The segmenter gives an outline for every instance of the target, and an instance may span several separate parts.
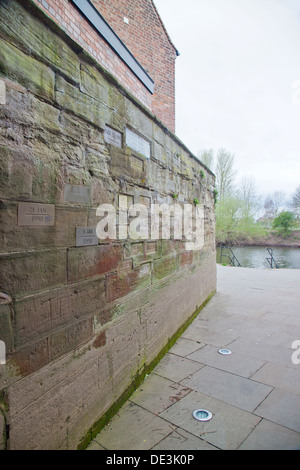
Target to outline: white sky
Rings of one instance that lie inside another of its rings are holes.
[[[235,168],[239,177],[252,176],[256,182],[258,191],[263,196],[278,190],[290,195],[300,183],[300,0],[153,0],[170,36],[180,55],[176,60],[176,134],[194,154],[204,149],[215,149],[224,148],[235,155]]]

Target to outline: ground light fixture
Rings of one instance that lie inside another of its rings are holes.
[[[193,412],[193,416],[196,420],[204,422],[211,420],[212,416],[212,414],[210,411],[203,409],[198,409]]]
[[[228,349],[223,348],[218,350],[219,354],[224,355],[228,355],[232,354],[230,350]]]

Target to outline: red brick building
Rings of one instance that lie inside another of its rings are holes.
[[[175,60],[178,53],[167,32],[152,0],[33,0],[76,41],[137,98],[173,132],[175,132]]]

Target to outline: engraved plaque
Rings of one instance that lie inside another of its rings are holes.
[[[126,145],[139,153],[140,153],[146,157],[146,158],[150,158],[150,142],[136,133],[130,130],[131,129],[126,129]]]
[[[18,205],[18,226],[54,226],[55,218],[55,206],[51,204],[34,203],[26,202],[20,202]]]
[[[119,208],[123,209],[127,209],[127,196],[123,195],[119,195]]]
[[[133,200],[134,202],[133,196],[123,195],[119,195],[119,208],[127,210],[132,204],[133,206]]]
[[[90,203],[91,197],[91,191],[89,187],[76,185],[66,184],[64,186],[64,201],[67,202],[73,202],[82,203],[87,204],[85,203]]]
[[[2,80],[0,80],[0,103],[1,105],[5,105],[6,103],[6,85],[4,81]]]
[[[144,169],[144,163],[141,159],[136,157],[132,155],[131,158],[131,163],[133,168],[138,171],[143,171]]]
[[[142,204],[148,208],[150,208],[151,204],[151,198],[144,196],[140,196],[140,204]]]
[[[104,139],[107,143],[111,144],[120,148],[122,147],[122,134],[119,132],[113,129],[108,126],[105,126],[104,135]]]
[[[96,227],[77,227],[76,230],[76,247],[91,246],[98,245],[98,239],[96,233]]]

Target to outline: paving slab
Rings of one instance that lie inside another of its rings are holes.
[[[192,353],[187,356],[188,358],[213,367],[247,378],[252,375],[265,364],[265,362],[249,355],[233,352],[232,351],[231,344],[230,346],[231,356],[223,355],[219,354],[219,348],[210,345],[206,345],[206,346]]]
[[[204,326],[192,323],[194,324],[189,326],[187,330],[183,333],[182,337],[201,343],[210,344],[219,347],[219,348],[224,347],[229,344],[233,341],[238,338],[238,333],[226,331],[227,330],[221,331]]]
[[[134,403],[155,414],[159,414],[186,395],[191,392],[191,389],[156,374],[152,373],[145,379],[143,383],[134,393],[130,399]]]
[[[109,424],[103,431],[93,440],[106,450],[146,450],[158,443],[166,436],[170,434],[173,430],[168,422],[151,413],[132,402],[127,402],[113,418]]]
[[[206,344],[204,343],[198,342],[188,339],[184,337],[180,337],[172,348],[172,354],[175,354],[181,356],[181,357],[185,357],[197,350],[202,348]]]
[[[239,338],[230,344],[230,348],[235,355],[246,355],[255,358],[260,359],[263,363],[267,362],[271,362],[275,364],[281,365],[299,370],[299,367],[298,367],[292,363],[291,358],[293,350],[289,347],[282,346],[271,343],[254,341],[244,338]],[[288,343],[289,345],[292,343]]]
[[[162,417],[171,423],[183,429],[213,445],[221,449],[237,449],[259,422],[260,418],[238,408],[227,404],[214,398],[196,391],[193,391],[188,395],[161,414]],[[210,410],[213,416],[211,420],[207,422],[201,422],[196,420],[193,416],[193,411],[199,409]]]
[[[183,429],[178,427],[168,436],[162,440],[159,444],[155,445],[151,450],[212,450],[219,450],[218,448],[208,443],[204,440],[188,432]]]
[[[300,450],[300,434],[267,420],[263,419],[250,434],[239,448],[241,450]]]
[[[138,389],[89,446],[89,450],[146,450],[263,449],[300,449],[300,365],[292,362],[292,343],[300,338],[300,270],[247,269],[217,266],[218,285],[216,294]],[[191,413],[199,407],[212,411],[212,419],[204,423],[197,421]],[[217,350],[227,346],[233,353],[229,356],[220,356]]]
[[[270,385],[274,387],[294,393],[300,395],[300,369],[293,368],[287,367],[280,365],[271,363],[267,363],[257,372],[252,376],[252,379],[258,382]],[[300,419],[300,412],[299,417]]]
[[[300,433],[300,396],[278,389],[274,389],[271,393],[261,404],[255,411],[255,414],[294,431]]]
[[[171,353],[167,353],[162,359],[155,369],[155,373],[168,379],[179,382],[194,372],[198,370],[204,366],[196,361],[180,357]]]
[[[269,394],[272,390],[272,387],[250,380],[244,378],[209,366],[206,366],[201,369],[182,381],[181,384],[185,386],[221,400],[226,403],[233,405],[244,410],[252,412]]]

